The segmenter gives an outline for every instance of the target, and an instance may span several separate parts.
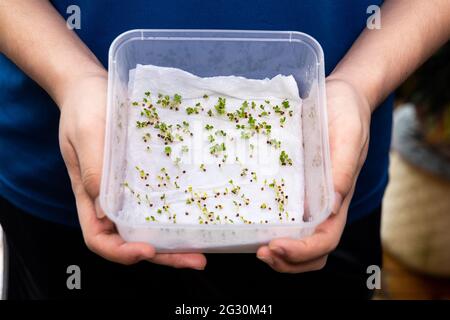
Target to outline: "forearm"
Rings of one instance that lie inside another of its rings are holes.
[[[353,46],[331,74],[330,78],[339,79],[349,82],[367,99],[372,111],[399,85],[437,49],[450,38],[450,0],[434,0],[430,1],[416,0],[386,0],[381,9],[381,30],[375,30],[365,29]]]
[[[59,106],[63,100],[65,93],[72,83],[79,77],[89,74],[97,74],[101,75],[105,73],[104,69],[94,55],[83,43],[74,32],[68,29],[64,20],[47,0],[0,0],[0,51],[3,53],[48,92]]]

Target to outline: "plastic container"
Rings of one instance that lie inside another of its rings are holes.
[[[120,234],[126,241],[137,241],[150,243],[160,252],[255,252],[259,246],[268,243],[272,238],[285,237],[300,238],[312,234],[316,226],[329,216],[334,199],[330,162],[327,123],[323,50],[318,42],[309,35],[297,32],[257,31],[181,30],[131,30],[118,36],[111,45],[109,52],[109,69],[106,131],[103,170],[100,195],[100,203],[107,216],[115,223]],[[120,220],[117,216],[123,201],[122,184],[126,166],[127,108],[129,103],[127,90],[129,70],[135,68],[137,64],[150,64],[159,66],[179,68],[203,77],[233,75],[257,79],[270,78],[280,74],[288,75],[292,74],[298,83],[300,95],[303,100],[302,118],[305,172],[305,200],[304,221],[286,224],[214,225],[149,224],[135,225]]]

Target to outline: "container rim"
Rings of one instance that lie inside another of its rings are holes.
[[[324,55],[322,46],[320,44],[315,38],[308,34],[298,31],[268,30],[251,30],[229,29],[132,29],[121,33],[113,40],[109,48],[108,55],[109,61],[114,61],[113,57],[116,50],[123,44],[130,40],[136,39],[145,40],[153,39],[154,40],[203,40],[244,41],[272,41],[307,42],[313,49],[317,57],[318,63],[322,65],[324,64]],[[240,37],[235,38],[225,37],[216,37],[212,36],[206,37],[184,37],[164,36],[146,37],[144,33],[157,33],[155,32],[164,33],[188,33],[188,32],[200,35],[201,34],[215,34],[219,35],[224,34],[238,34],[279,35],[285,35],[287,38],[262,38]],[[136,34],[137,36],[133,38],[129,38],[131,34]],[[304,39],[298,39],[294,37],[299,37]]]

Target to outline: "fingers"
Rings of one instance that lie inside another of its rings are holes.
[[[277,239],[270,242],[268,247],[272,254],[281,258],[291,263],[297,263],[306,262],[317,259],[331,252],[335,247],[338,241],[338,236],[333,236],[325,235],[322,233],[318,233],[302,240],[286,239]]]
[[[173,254],[165,253],[157,254],[152,246],[145,243],[126,243],[117,233],[112,222],[106,218],[99,219],[95,216],[95,221],[88,222],[90,227],[86,232],[86,242],[89,248],[96,253],[105,258],[112,261],[127,265],[133,264],[143,260],[158,264],[164,265],[176,268],[190,268],[198,270],[204,270],[206,263],[206,258],[201,254]],[[91,231],[94,232],[101,232],[92,238],[87,234]]]
[[[123,240],[117,232],[112,222],[106,217],[99,219],[95,213],[96,206],[85,192],[77,188],[78,192],[76,195],[77,207],[85,241],[89,249],[108,260],[127,265],[133,264],[143,260],[151,261],[150,262],[177,268],[190,268],[198,270],[204,270],[206,263],[206,259],[204,255],[200,254],[171,254],[167,253],[156,254],[154,247],[144,243],[128,243]]]
[[[86,237],[86,243],[89,249],[99,255],[108,260],[126,265],[131,265],[143,260],[147,260],[153,258],[155,255],[155,251],[153,247],[145,243],[127,243],[116,233],[106,234],[108,233],[103,233],[90,237]]]
[[[140,261],[145,260],[158,264],[165,265],[177,268],[190,268],[198,270],[204,270],[206,263],[206,259],[204,255],[200,254],[156,254],[155,249],[151,246],[145,243],[127,243],[118,235],[113,223],[105,217],[104,213],[98,202],[98,197],[94,202],[89,194],[85,190],[86,184],[86,180],[82,184],[80,176],[79,169],[74,160],[74,153],[72,148],[68,148],[67,156],[69,161],[74,163],[71,172],[71,177],[78,210],[80,223],[86,244],[90,250],[108,260],[126,265],[134,264]],[[95,188],[95,184],[90,186]],[[94,194],[92,189],[90,194]]]
[[[181,254],[173,253],[175,254],[169,253],[161,253],[152,258],[147,260],[151,262],[158,264],[170,266],[176,268],[189,268],[197,270],[203,270],[206,265],[206,258],[203,254],[179,253]]]
[[[77,208],[85,242],[88,248],[92,251],[106,259],[115,262],[127,265],[133,264],[139,261],[151,259],[155,256],[155,249],[147,243],[126,243],[117,232],[112,222],[107,218],[97,219],[95,212],[95,205],[86,192],[80,190],[80,188],[77,188],[76,197]]]
[[[316,271],[322,269],[326,265],[327,257],[326,255],[306,262],[300,263],[292,263],[285,260],[281,257],[274,255],[270,253],[271,250],[267,246],[259,248],[257,255],[259,259],[266,263],[274,270],[278,272],[289,273],[300,273],[305,272]]]
[[[302,239],[294,239],[284,238],[272,240],[269,244],[258,249],[257,253],[257,257],[277,271],[290,273],[312,271],[321,269],[325,265],[328,254],[334,250],[338,244],[346,222],[346,214],[351,197],[351,194],[343,202],[339,214],[331,216],[316,228],[315,233],[309,237]],[[350,194],[354,191],[351,189]]]
[[[345,226],[346,217],[345,213],[338,216],[331,216],[319,226],[317,228],[314,234],[303,239],[289,239],[285,238],[281,239],[275,239],[270,242],[268,248],[274,253],[288,261],[294,263],[304,262],[316,259],[329,253],[334,250],[339,242],[342,232]]]

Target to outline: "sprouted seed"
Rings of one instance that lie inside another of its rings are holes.
[[[164,149],[164,153],[168,156],[170,156],[172,152],[172,148],[170,146],[166,146]]]
[[[189,121],[171,124],[161,121],[157,108],[164,108],[173,112],[183,108],[188,115],[197,115],[220,118],[222,122],[231,122],[241,139],[248,140],[257,135],[264,135],[268,145],[276,149],[281,149],[282,141],[271,137],[273,120],[268,116],[277,117],[280,127],[285,127],[287,120],[287,116],[292,117],[294,111],[288,99],[279,102],[273,102],[267,99],[262,104],[251,100],[243,101],[239,106],[227,106],[227,101],[225,97],[217,97],[215,104],[208,94],[204,94],[202,103],[198,102],[190,106],[184,106],[182,96],[176,92],[173,96],[159,93],[156,99],[148,90],[141,101],[132,101],[131,106],[136,107],[142,118],[136,122],[136,128],[153,131],[164,145],[164,154],[169,157],[173,152],[173,145],[180,143],[186,143],[186,137],[193,136]],[[256,184],[257,190],[274,199],[276,205],[273,210],[279,220],[295,221],[295,217],[290,217],[286,209],[288,198],[286,193],[284,180],[270,179],[264,179],[263,184],[258,183],[257,173],[243,166],[245,162],[235,156],[236,163],[241,166],[240,175],[244,179],[235,182],[232,178],[228,179],[228,186],[216,190],[210,195],[202,191],[197,191],[191,186],[182,189],[187,197],[184,201],[195,211],[185,211],[184,216],[194,215],[199,211],[198,224],[209,224],[236,223],[227,216],[221,216],[218,211],[226,212],[223,200],[231,198],[236,211],[233,215],[240,222],[247,224],[260,223],[269,223],[266,219],[250,220],[244,211],[251,203],[251,199],[244,194],[245,190],[237,183],[244,181]],[[176,150],[181,150],[171,165],[176,167],[177,175],[171,178],[166,168],[161,168],[160,173],[154,176],[157,182],[153,182],[148,172],[135,165],[140,180],[145,180],[145,187],[155,191],[156,184],[160,190],[181,189],[179,181],[181,175],[187,173],[182,162],[181,155],[189,152],[189,147],[185,144]],[[228,133],[221,126],[208,123],[203,128],[208,131],[209,153],[215,157],[220,157],[218,168],[228,160],[227,142],[234,141],[236,136]],[[155,211],[159,215],[164,215],[173,223],[177,223],[177,213],[172,211],[164,193],[159,197],[163,204]],[[123,186],[133,194],[138,204],[144,203],[150,207],[154,206],[146,194],[145,199],[125,182]],[[282,150],[279,154],[279,162],[281,166],[293,166],[293,161],[286,151]],[[153,138],[151,132],[144,132],[141,137],[144,143],[153,142]],[[266,201],[259,205],[259,209],[271,212],[272,208]],[[151,222],[161,222],[153,215],[145,215],[145,220]],[[256,146],[250,142],[250,158],[253,157]],[[207,172],[206,166],[203,162],[199,167],[201,172]],[[215,198],[218,203],[212,204],[208,202],[210,196]],[[145,145],[145,151],[151,151],[150,145]]]
[[[219,115],[222,115],[226,113],[225,106],[226,108],[226,99],[219,96],[217,104],[214,106],[216,111]]]
[[[293,161],[292,160],[284,150],[280,153],[279,159],[282,166],[290,165],[291,166],[293,165]]]
[[[199,107],[195,106],[197,107],[187,107],[186,109],[186,113],[189,115],[195,114],[199,114]]]

